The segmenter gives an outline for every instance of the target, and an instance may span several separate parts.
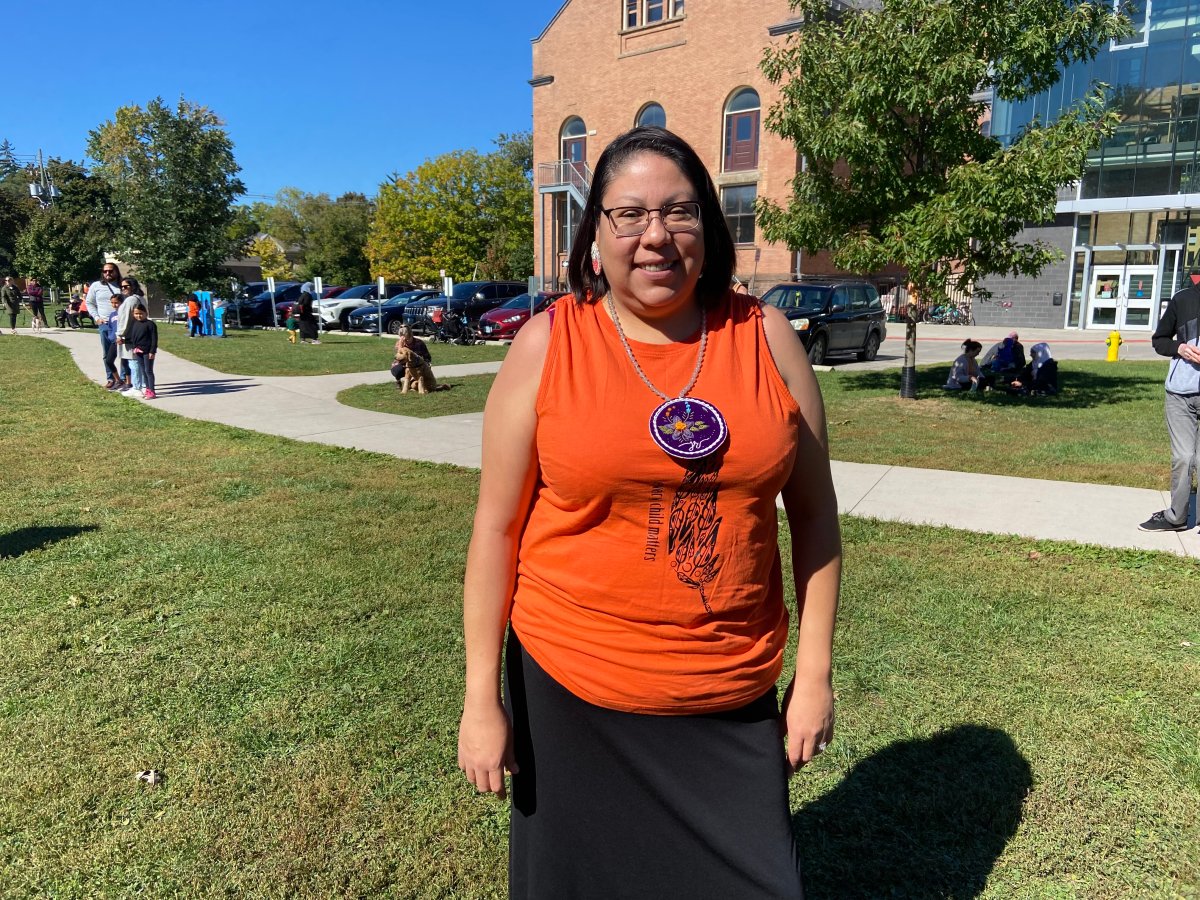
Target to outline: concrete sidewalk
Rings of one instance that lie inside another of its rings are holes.
[[[892,521],[947,526],[974,531],[1095,544],[1108,547],[1156,550],[1200,559],[1200,535],[1195,528],[1185,533],[1150,534],[1137,531],[1137,524],[1170,502],[1164,491],[834,461],[833,472],[841,513]],[[368,450],[404,458],[479,468],[481,455],[482,412],[428,419],[390,415],[343,406],[335,398],[340,391],[358,384],[391,382],[388,371],[325,376],[261,377],[224,374],[161,351],[155,362],[159,399],[144,402],[183,416],[311,442]],[[42,335],[67,347],[81,370],[99,383],[103,381],[98,337],[94,331],[64,332],[49,330]],[[1059,358],[1103,358],[1103,339],[1069,343],[1064,336],[1057,345]],[[435,367],[438,378],[496,372],[499,362]],[[957,348],[958,330],[948,327],[937,329],[933,339]],[[986,338],[985,329],[957,329],[981,336]],[[1167,464],[1167,437],[1163,430],[1164,468]],[[855,367],[880,367],[875,363]]]

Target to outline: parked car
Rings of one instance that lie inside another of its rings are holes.
[[[437,290],[414,290],[399,294],[384,302],[381,307],[373,304],[364,306],[351,312],[348,319],[349,329],[353,331],[362,331],[373,333],[380,331],[397,335],[403,325],[403,315],[407,304],[439,295]],[[382,326],[380,326],[380,316],[382,312]]]
[[[301,287],[300,282],[276,282],[275,292],[264,290],[251,297],[241,295],[228,305],[225,320],[227,325],[237,324],[242,327],[269,326],[275,324],[271,308],[282,301],[294,302],[299,295]]]
[[[835,280],[782,283],[773,287],[763,295],[762,301],[778,308],[785,314],[800,337],[813,364],[822,364],[829,354],[856,354],[860,361],[874,360],[886,335],[886,314],[876,288],[865,280],[848,278]]]
[[[531,296],[527,293],[516,296],[498,307],[483,314],[479,321],[479,330],[483,337],[490,339],[511,339],[521,327],[531,319],[531,304],[535,315],[547,309],[560,297],[564,296],[564,292],[539,292],[531,302]]]
[[[344,286],[325,286],[322,291],[320,299],[328,299],[337,297],[348,289]]]
[[[317,306],[320,323],[325,330],[339,327],[344,331],[349,330],[349,316],[352,311],[376,302],[379,296],[377,284],[371,283],[354,286],[340,293],[337,297],[319,300]],[[389,299],[401,293],[414,290],[416,285],[408,283],[385,283],[385,294],[383,299]]]
[[[486,312],[527,291],[527,283],[512,281],[473,281],[455,285],[450,296],[440,295],[429,299],[408,304],[404,316],[405,323],[422,330],[427,330],[429,317],[435,308],[454,313],[466,313],[469,320],[476,321]]]

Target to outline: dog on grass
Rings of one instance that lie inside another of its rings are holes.
[[[403,367],[403,374],[399,380],[401,393],[407,393],[411,387],[415,387],[416,391],[421,394],[438,390],[438,385],[430,364],[411,348],[400,347],[396,350],[395,362],[398,367]]]

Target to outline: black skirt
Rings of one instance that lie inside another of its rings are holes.
[[[642,715],[611,710],[582,701],[556,682],[530,657],[510,630],[506,659],[506,700],[514,725],[514,750],[520,772],[512,778],[509,897],[560,900],[567,898],[712,898],[716,899],[803,898],[799,858],[791,829],[786,768],[775,689],[735,711],[681,716]]]

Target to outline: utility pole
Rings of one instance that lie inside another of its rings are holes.
[[[45,167],[42,152],[39,148],[37,165],[32,167],[31,175],[35,180],[29,184],[30,195],[39,202],[42,209],[48,208],[53,202],[61,197],[61,192],[53,183]]]

